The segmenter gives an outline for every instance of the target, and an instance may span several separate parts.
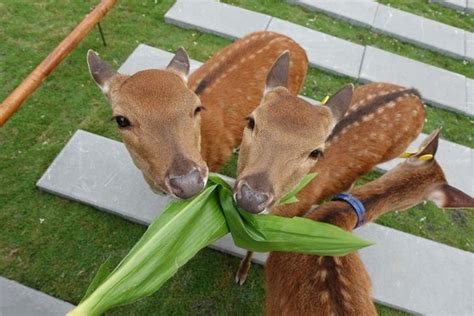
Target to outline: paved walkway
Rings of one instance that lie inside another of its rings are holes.
[[[1,277],[0,278],[0,316],[64,316],[69,311],[73,309],[74,305],[60,300],[11,280]]]
[[[168,23],[172,23],[185,28],[192,28],[230,38],[237,39],[248,33],[265,29],[288,35],[297,41],[307,52],[310,64],[315,67],[340,75],[348,76],[363,81],[384,81],[417,88],[427,102],[435,106],[467,114],[474,115],[474,101],[472,96],[467,93],[467,86],[474,86],[471,79],[459,74],[413,60],[369,46],[362,46],[339,38],[270,16],[210,0],[191,1],[187,0],[178,0],[166,14],[165,19]]]
[[[474,42],[469,42],[468,39],[473,37],[473,33],[445,24],[375,2],[371,0],[353,0],[349,1],[321,0],[288,0],[288,2],[300,5],[310,10],[323,12],[336,18],[345,20],[350,23],[367,27],[376,32],[387,34],[393,37],[428,49],[446,54],[456,58],[466,59],[473,61],[474,57],[471,50],[466,48],[467,45],[474,45]]]
[[[364,249],[360,253],[372,279],[374,289],[373,296],[377,302],[410,312],[432,315],[467,315],[473,308],[473,304],[474,254],[375,224],[369,224],[355,232],[362,237],[375,242],[374,246]],[[57,195],[84,203],[142,224],[149,224],[163,209],[170,199],[152,193],[139,171],[133,164],[123,144],[94,134],[79,130],[74,135],[41,178],[37,184],[41,189]],[[214,249],[235,255],[242,256],[246,251],[235,246],[230,236],[228,235],[212,245]],[[266,259],[266,254],[257,254],[256,261],[263,264]]]

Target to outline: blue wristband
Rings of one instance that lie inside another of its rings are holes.
[[[365,223],[366,217],[365,219],[366,212],[365,208],[361,201],[359,200],[349,193],[344,193],[340,194],[336,194],[333,199],[333,200],[337,200],[344,201],[350,205],[354,210],[356,212],[357,218],[357,223],[355,227],[356,228],[360,226]]]

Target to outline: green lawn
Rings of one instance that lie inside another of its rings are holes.
[[[152,2],[121,1],[103,21],[102,25],[109,46],[103,48],[98,32],[94,30],[43,84],[21,109],[0,131],[0,271],[1,275],[73,303],[78,303],[98,266],[110,255],[115,264],[124,256],[144,232],[145,228],[78,203],[70,201],[36,190],[35,183],[74,132],[79,128],[119,140],[115,125],[110,121],[111,111],[103,96],[89,77],[85,61],[85,54],[89,48],[99,51],[104,58],[119,66],[140,42],[170,50],[185,46],[192,58],[203,61],[230,42],[225,39],[165,24],[162,17],[172,4],[172,0]],[[205,248],[154,296],[125,307],[114,309],[110,314],[124,315],[241,314],[257,315],[262,313],[264,298],[263,270],[259,267],[253,268],[248,282],[242,288],[235,285],[232,278],[240,260]],[[0,99],[4,99],[9,93],[70,31],[96,1],[27,1],[5,0],[0,3]],[[427,205],[402,214],[391,214],[382,218],[381,223],[473,252],[474,216],[466,211],[441,211]],[[443,137],[473,147],[471,118],[429,108],[429,129],[440,120],[446,121]],[[334,91],[350,79],[310,70],[304,91],[306,95],[319,98]],[[379,312],[383,315],[404,314],[378,305]],[[235,158],[226,167],[225,172],[231,175],[235,173]],[[317,81],[318,92],[314,94]]]

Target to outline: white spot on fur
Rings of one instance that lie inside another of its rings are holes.
[[[341,295],[343,296],[345,300],[350,300],[351,298],[351,297],[350,293],[345,290],[346,289],[341,288],[340,291]]]
[[[329,292],[325,290],[324,290],[320,292],[320,301],[322,304],[326,304],[329,300]]]
[[[326,280],[328,273],[326,269],[322,269],[324,270],[319,270],[316,274],[316,276],[322,281],[320,282],[324,282]]]

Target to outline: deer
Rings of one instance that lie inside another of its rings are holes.
[[[271,315],[377,315],[371,294],[371,280],[357,252],[340,257],[316,256],[294,253],[272,252],[266,262],[266,314]],[[474,199],[468,195],[448,184],[442,169],[435,159],[440,131],[438,127],[426,138],[418,151],[379,178],[352,190],[340,200],[334,200],[309,209],[304,216],[309,219],[335,225],[350,232],[357,227],[373,221],[387,212],[405,210],[427,200],[434,202],[439,208],[474,208]],[[356,212],[357,207],[348,198],[360,202],[363,207]]]
[[[113,117],[119,129],[123,141],[134,163],[141,171],[145,180],[154,192],[167,194],[173,197],[183,199],[191,198],[202,190],[206,183],[209,171],[217,171],[230,157],[233,151],[240,143],[245,123],[243,119],[250,114],[259,103],[264,91],[266,76],[274,61],[282,52],[287,51],[291,54],[288,85],[288,90],[297,95],[304,82],[308,61],[305,51],[298,44],[288,37],[274,32],[263,31],[250,34],[231,44],[218,52],[193,73],[189,75],[190,65],[189,56],[183,48],[178,49],[166,69],[151,69],[140,71],[132,75],[120,74],[98,56],[96,52],[89,50],[87,56],[88,67],[92,78],[105,95],[112,107]]]
[[[356,89],[350,84],[345,86],[328,99],[325,106],[315,106],[300,98],[291,94],[287,87],[288,77],[288,62],[283,53],[275,62],[268,75],[265,93],[259,105],[247,118],[247,125],[244,131],[237,166],[237,177],[234,188],[234,197],[236,204],[245,210],[256,214],[265,211],[275,215],[290,217],[302,215],[307,208],[333,195],[349,189],[356,180],[379,164],[399,156],[421,131],[424,123],[425,115],[424,106],[417,90],[386,83],[372,83],[360,86]],[[288,192],[309,172],[316,173],[317,177],[297,194],[299,202],[294,204],[278,206],[278,200]],[[247,252],[238,269],[235,280],[241,286],[245,281],[251,264],[252,252]]]

